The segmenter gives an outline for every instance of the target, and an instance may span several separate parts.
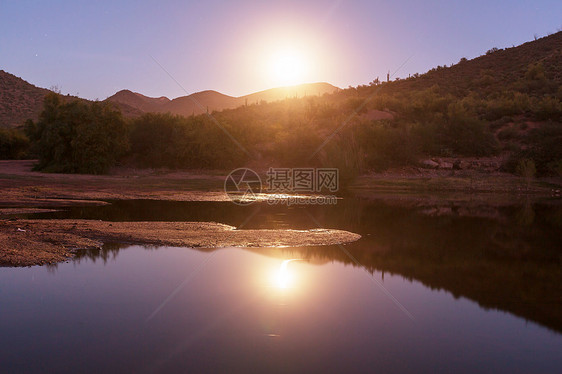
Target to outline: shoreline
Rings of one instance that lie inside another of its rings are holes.
[[[296,247],[347,243],[358,240],[360,235],[340,230],[236,230],[230,226],[212,222],[113,222],[82,220],[45,220],[17,219],[16,215],[53,211],[75,206],[109,205],[111,200],[219,201],[230,201],[223,190],[224,178],[216,173],[205,174],[183,171],[141,170],[117,170],[118,174],[106,175],[80,175],[50,174],[30,171],[34,161],[0,161],[0,266],[27,266],[54,263],[69,260],[77,248],[98,248],[105,242],[192,247],[265,247],[288,246]],[[359,199],[379,199],[395,204],[412,204],[440,209],[444,203],[457,202],[483,206],[495,206],[513,203],[518,200],[554,199],[559,202],[562,179],[536,180],[527,185],[521,178],[507,174],[487,174],[467,171],[418,170],[416,175],[408,171],[360,176],[346,191]]]
[[[358,240],[362,236],[347,231],[331,229],[319,230],[272,230],[268,229],[252,230],[238,230],[234,227],[214,222],[112,222],[92,220],[17,220],[0,220],[0,266],[27,266],[49,264],[65,261],[73,257],[76,250],[83,249],[100,248],[105,242],[113,242],[160,246],[211,248],[234,247],[297,247],[342,244]]]

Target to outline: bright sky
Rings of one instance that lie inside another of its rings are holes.
[[[224,1],[214,0],[182,1],[144,1],[140,0],[112,1],[51,1],[0,0],[0,68],[41,87],[58,86],[63,92],[91,99],[103,99],[124,88],[152,96],[182,97],[186,93],[163,71],[162,66],[190,93],[210,89],[237,96],[285,84],[325,81],[341,87],[368,83],[378,76],[383,80],[388,70],[394,71],[411,57],[395,76],[407,77],[409,73],[424,72],[437,65],[456,63],[462,57],[473,58],[493,47],[510,47],[556,31],[562,27],[562,1],[511,1],[477,0],[462,2],[451,0],[436,1],[314,0]]]

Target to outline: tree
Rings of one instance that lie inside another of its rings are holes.
[[[108,103],[93,102],[89,103],[78,99],[64,104],[57,93],[49,93],[44,100],[44,107],[37,124],[27,120],[25,128],[27,134],[34,143],[34,151],[38,154],[39,162],[35,169],[51,172],[80,173],[100,174],[107,172],[110,167],[114,165],[120,155],[127,150],[128,145],[126,124],[121,115],[120,111],[114,108]]]

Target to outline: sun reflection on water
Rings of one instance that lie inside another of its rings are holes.
[[[277,271],[274,275],[273,280],[273,284],[278,288],[282,290],[294,287],[296,278],[294,273],[288,269],[288,264],[294,261],[298,261],[301,259],[289,259],[283,261]]]

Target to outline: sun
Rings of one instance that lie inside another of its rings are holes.
[[[277,51],[272,54],[269,64],[270,68],[270,72],[269,72],[271,79],[276,85],[285,86],[290,86],[303,83],[308,73],[308,61],[304,53],[296,49],[290,48],[286,48]]]

